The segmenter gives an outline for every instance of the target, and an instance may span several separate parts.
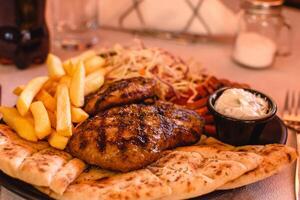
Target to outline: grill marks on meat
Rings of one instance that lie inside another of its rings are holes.
[[[202,132],[203,122],[201,118],[195,112],[162,102],[158,102],[154,105],[136,104],[132,104],[119,107],[115,107],[99,113],[76,127],[73,135],[68,144],[68,149],[72,155],[77,157],[91,164],[97,165],[103,168],[113,170],[124,172],[141,168],[158,159],[162,151],[168,149],[180,146],[193,144],[198,141]]]
[[[124,79],[114,82],[107,86],[107,87],[104,91],[102,90],[90,95],[86,99],[86,104],[84,110],[89,114],[93,115],[100,111],[116,106],[133,103],[137,103],[142,101],[146,99],[155,97],[157,92],[157,85],[155,80],[147,78],[139,77],[133,77],[135,78]]]

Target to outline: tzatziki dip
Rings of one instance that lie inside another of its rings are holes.
[[[214,106],[217,112],[218,112],[226,116],[238,119],[248,120],[261,118],[268,114],[269,106],[268,101],[258,95],[256,95],[250,92],[243,89],[231,88],[233,89],[228,89],[224,91],[216,101]]]

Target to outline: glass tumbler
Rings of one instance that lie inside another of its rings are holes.
[[[97,17],[98,9],[98,0],[51,0],[51,12],[54,37],[54,43],[59,46],[65,49],[76,50],[80,50],[88,48],[92,46],[98,42],[98,39],[96,31],[98,27],[98,15]]]
[[[283,0],[243,0],[242,6],[243,10],[240,20],[238,33],[236,39],[233,52],[233,59],[240,65],[252,68],[264,68],[272,66],[276,56],[280,55],[281,56],[290,54],[291,32],[291,28],[282,14]]]

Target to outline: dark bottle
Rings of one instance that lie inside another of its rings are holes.
[[[15,64],[19,68],[23,69],[34,63],[36,64],[44,62],[49,51],[49,34],[45,19],[45,14],[46,0],[0,0],[0,64]]]

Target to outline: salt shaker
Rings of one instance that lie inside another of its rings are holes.
[[[244,0],[242,3],[242,13],[240,18],[239,27],[234,46],[233,54],[232,56],[234,61],[243,66],[254,68],[266,68],[271,66],[274,62],[276,55],[288,55],[290,52],[290,43],[291,27],[286,22],[281,13],[282,10],[283,0]]]

